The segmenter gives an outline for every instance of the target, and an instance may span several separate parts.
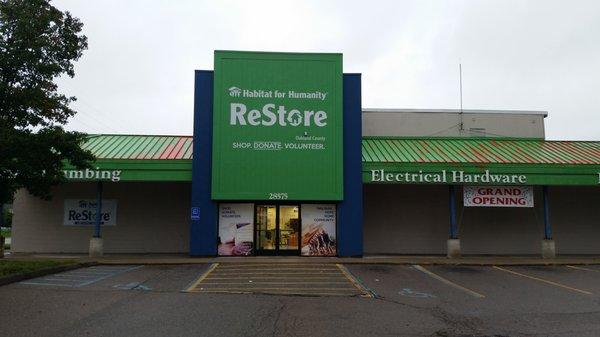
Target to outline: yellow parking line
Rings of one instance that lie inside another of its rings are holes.
[[[493,268],[516,275],[545,283],[573,291],[588,295],[592,295],[592,293],[588,291],[579,289],[572,287],[559,283],[548,280],[533,276],[521,273],[511,270],[496,266],[493,267]]]
[[[349,291],[354,292],[357,290],[353,287],[343,288],[287,288],[275,287],[253,288],[239,288],[241,287],[233,288],[204,288],[200,288],[193,291],[193,292],[216,291],[321,291],[347,292]]]
[[[219,277],[211,276],[206,278],[205,277],[205,281],[210,280],[247,280],[270,279],[274,280],[281,279],[290,279],[290,276],[261,276],[239,277],[230,276],[226,277]],[[336,275],[334,276],[302,276],[301,279],[306,280],[335,280],[339,279],[345,282],[348,280],[342,275]],[[212,275],[218,275],[217,273]]]
[[[343,296],[345,297],[349,295],[346,293],[339,293],[317,292],[309,292],[311,293],[303,292],[305,293],[294,292],[268,291],[269,294],[278,295],[294,295],[317,296]],[[252,294],[258,292],[252,291],[244,291],[240,290],[236,291],[226,290],[203,290],[198,292],[213,294]]]
[[[336,265],[342,273],[354,287],[360,291],[364,296],[369,297],[374,297],[372,292],[367,290],[367,289],[358,282],[355,277],[351,275],[349,271],[343,266],[340,264],[336,264]]]
[[[587,271],[596,272],[600,272],[600,270],[591,269],[578,266],[569,265],[565,266],[567,267],[578,270]]]
[[[303,272],[296,272],[298,273],[290,272],[273,272],[261,271],[247,272],[245,271],[232,273],[223,271],[219,269],[214,273],[221,275],[304,275],[308,274],[323,275],[339,275],[339,271],[330,271],[326,272],[318,271],[313,273]]]
[[[324,281],[316,282],[310,281],[312,282],[274,282],[256,281],[248,282],[250,281],[242,282],[208,282],[206,281],[201,284],[205,285],[209,284],[214,285],[216,284],[221,285],[252,285],[275,284],[281,285],[292,284],[302,284],[306,285],[321,284],[347,284],[349,283],[345,280],[341,281]]]
[[[329,267],[335,264],[306,264],[286,263],[288,264],[280,263],[263,264],[253,263],[249,263],[247,264],[221,264],[221,268],[225,269],[234,268],[250,268],[262,266],[265,267],[297,267],[295,266],[302,267]]]
[[[445,284],[460,290],[469,294],[477,298],[482,298],[486,297],[484,295],[464,287],[449,280],[432,272],[425,268],[419,265],[413,265],[414,268]]]
[[[269,271],[269,272],[292,271],[304,272],[308,271],[312,272],[319,271],[337,271],[337,269],[333,268],[263,268],[258,270],[260,270],[260,272],[265,272]],[[243,268],[219,268],[221,272],[222,271],[230,272],[233,271],[250,271],[255,270],[257,269]]]
[[[213,263],[207,270],[207,271],[202,274],[195,282],[186,289],[187,292],[189,292],[195,288],[219,265],[219,263]]]

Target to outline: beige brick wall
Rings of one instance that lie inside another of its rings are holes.
[[[448,186],[422,185],[392,185],[364,184],[364,250],[366,254],[445,254],[449,227]],[[541,242],[544,234],[543,219],[542,188],[538,186],[534,188],[535,198],[535,208],[462,208],[462,187],[456,188],[459,229],[462,252],[467,255],[495,254],[500,255],[541,255]],[[558,254],[600,254],[600,213],[598,209],[600,202],[600,186],[575,186],[571,187],[551,186],[549,190],[550,217]]]
[[[366,254],[445,254],[448,234],[448,186],[385,185],[365,184],[364,189],[364,249]],[[109,253],[187,253],[189,249],[189,212],[191,189],[191,183],[104,183],[104,199],[118,199],[118,226],[103,228],[105,251]],[[93,227],[63,227],[63,199],[95,198],[96,185],[92,183],[69,183],[54,189],[52,201],[44,201],[29,195],[25,190],[17,193],[14,205],[12,248],[14,252],[66,253],[87,253]],[[464,254],[540,254],[543,234],[541,191],[539,187],[534,190],[536,207],[532,209],[470,208],[460,215],[459,234]],[[600,187],[549,187],[550,213],[558,254],[600,254],[600,212],[596,211],[600,203]],[[457,188],[457,205],[460,210],[462,203],[462,189]]]
[[[189,216],[191,189],[191,183],[125,182],[112,183],[104,183],[104,199],[117,199],[117,225],[113,227],[103,227],[104,248],[106,253],[187,253],[189,249]],[[64,199],[95,199],[96,191],[96,183],[66,183],[53,189],[53,200],[45,201],[32,196],[24,190],[18,191],[14,203],[14,213],[12,239],[12,251],[17,252],[60,253],[87,253],[90,239],[93,231],[93,227],[75,227],[63,226]]]
[[[581,186],[579,187],[558,186],[549,188],[550,218],[552,224],[554,237],[556,244],[557,254],[600,254],[600,186]]]

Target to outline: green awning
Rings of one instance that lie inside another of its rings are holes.
[[[428,183],[457,184],[502,184],[551,185],[600,185],[600,141],[550,141],[535,139],[489,138],[412,138],[390,137],[364,137],[362,143],[362,159],[363,183],[423,184]],[[98,171],[120,171],[120,181],[191,181],[193,136],[111,135],[91,135],[82,147],[91,151],[98,158],[94,165]],[[65,171],[73,169],[67,165]]]
[[[93,166],[95,170],[81,171],[75,171],[72,166],[65,165],[65,176],[70,180],[95,180],[99,177],[106,180],[111,180],[118,175],[118,181],[192,181],[192,152],[193,136],[130,135],[108,135],[90,135],[82,147],[90,151],[97,159]],[[93,179],[88,177],[93,175]]]
[[[600,168],[600,142],[592,141],[548,141],[536,139],[476,138],[411,138],[365,137],[362,144],[363,181],[369,183],[398,183],[492,184],[561,185],[598,185]]]

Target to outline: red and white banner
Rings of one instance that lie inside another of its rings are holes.
[[[469,207],[534,207],[534,199],[533,188],[530,186],[464,186],[464,190],[463,194],[464,198],[464,206]]]

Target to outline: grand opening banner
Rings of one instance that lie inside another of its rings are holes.
[[[343,200],[343,159],[342,54],[311,54],[215,51],[213,126],[212,199],[220,200]]]
[[[464,186],[464,207],[534,207],[534,195],[532,186]]]

